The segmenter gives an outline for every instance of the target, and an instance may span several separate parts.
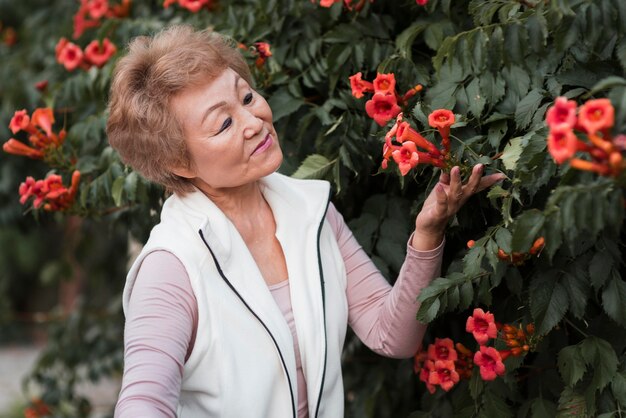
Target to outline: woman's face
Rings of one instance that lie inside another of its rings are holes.
[[[203,191],[210,194],[218,190],[239,187],[253,182],[277,170],[282,161],[282,154],[273,125],[272,112],[266,100],[250,87],[247,82],[231,69],[227,69],[218,77],[211,82],[187,89],[175,96],[171,102],[171,108],[182,124],[190,160],[190,167],[174,169],[175,173],[190,180]]]

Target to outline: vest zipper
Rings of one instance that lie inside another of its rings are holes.
[[[323,315],[324,337],[324,356],[323,371],[314,418],[317,418],[319,414],[320,403],[321,403],[324,386],[327,363],[327,338],[326,317],[325,294],[325,287],[320,248],[320,238],[322,229],[330,203],[330,199],[332,191],[329,190],[329,194],[323,216],[318,227],[317,240],[317,252],[319,273],[322,298]]]
[[[214,261],[220,275],[226,283],[242,302],[244,305],[253,315],[265,329],[270,336],[278,352],[285,374],[288,380],[291,399],[293,418],[297,418],[297,408],[296,408],[291,378],[288,372],[284,358],[279,346],[275,338],[267,326],[246,302],[227,278],[224,273],[214,253],[205,239],[202,230],[199,230],[200,237],[209,251]],[[319,237],[318,239],[318,252],[319,250]],[[325,364],[324,369],[325,371]]]

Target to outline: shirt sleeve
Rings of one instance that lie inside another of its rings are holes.
[[[114,418],[161,417],[175,417],[181,388],[183,367],[194,341],[198,314],[196,301],[187,272],[177,257],[166,251],[156,251],[146,256],[139,270],[130,298],[126,316],[124,343],[124,372],[120,394],[115,410]]]
[[[422,290],[440,273],[444,242],[431,251],[419,251],[410,246],[411,236],[407,244],[407,255],[393,288],[387,281],[359,244],[335,207],[331,203],[328,213],[328,218],[336,237],[345,264],[347,276],[347,296],[349,311],[349,324],[360,339],[372,350],[387,357],[406,358],[413,356],[418,349],[427,326],[417,321],[416,316],[419,305],[416,299]]]

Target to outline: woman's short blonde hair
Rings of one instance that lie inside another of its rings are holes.
[[[129,44],[127,54],[118,61],[115,68],[110,93],[107,133],[110,145],[118,151],[123,161],[148,179],[164,186],[172,192],[183,194],[193,189],[188,180],[173,174],[172,168],[189,167],[190,161],[184,139],[182,126],[169,107],[171,98],[184,89],[215,79],[227,68],[231,68],[252,85],[250,71],[244,58],[229,39],[211,30],[197,31],[188,26],[178,25],[165,29],[152,37],[143,36],[135,38]]]

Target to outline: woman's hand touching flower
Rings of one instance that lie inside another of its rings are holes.
[[[472,195],[483,190],[504,179],[505,175],[500,173],[483,176],[483,164],[477,164],[473,168],[469,179],[465,185],[462,181],[459,166],[453,167],[450,173],[442,173],[439,180],[425,201],[423,206],[416,219],[416,226],[411,245],[415,249],[424,251],[434,249],[442,242],[446,226],[450,218],[455,215],[458,211]]]

